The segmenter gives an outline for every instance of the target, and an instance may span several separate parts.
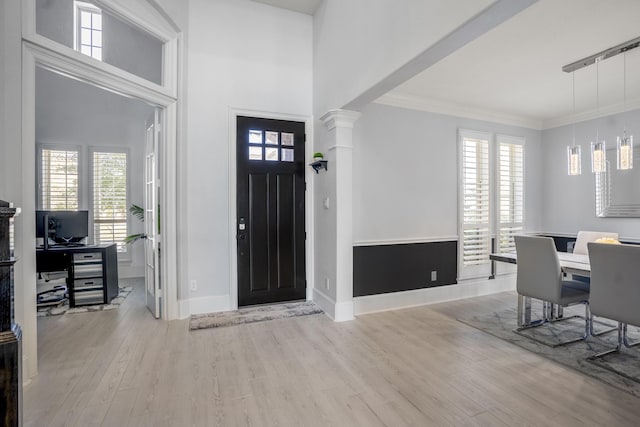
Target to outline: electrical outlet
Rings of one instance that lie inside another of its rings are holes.
[[[330,280],[329,278],[325,278],[324,286],[326,290],[329,290],[330,288]]]
[[[435,271],[431,271],[431,281],[433,282],[437,281],[437,271],[433,270]]]
[[[198,287],[197,280],[191,280],[190,283],[190,290],[193,292],[197,291]]]

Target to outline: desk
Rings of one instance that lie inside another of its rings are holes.
[[[588,255],[577,254],[562,252],[558,252],[558,258],[562,272],[566,274],[573,274],[588,277],[590,276],[590,267]],[[518,295],[518,309],[517,313],[518,319],[518,327],[531,325],[531,298]],[[516,253],[493,253],[489,255],[492,261],[503,262],[517,264],[517,257]],[[555,309],[552,304],[551,309],[550,318],[562,317],[562,306]]]
[[[70,308],[80,305],[107,304],[118,295],[118,282],[117,253],[115,244],[103,244],[101,245],[73,246],[57,246],[51,247],[47,250],[37,249],[36,255],[37,267],[37,272],[68,271],[67,284],[69,291]]]

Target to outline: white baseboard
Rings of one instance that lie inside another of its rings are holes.
[[[326,315],[336,322],[348,321],[354,319],[354,306],[352,301],[337,303],[330,297],[316,288],[313,289],[313,301],[322,308]]]
[[[484,279],[466,280],[454,285],[449,285],[401,292],[397,292],[366,296],[354,298],[354,314],[357,315],[438,303],[514,290],[516,289],[515,275],[509,275],[499,276],[492,280]]]
[[[187,318],[191,315],[217,312],[230,311],[231,309],[229,295],[222,295],[220,296],[210,296],[186,299],[187,300],[179,300],[179,318],[182,319]]]

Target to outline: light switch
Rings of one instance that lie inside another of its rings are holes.
[[[329,209],[330,205],[329,197],[325,197],[323,201],[323,205],[325,209]]]

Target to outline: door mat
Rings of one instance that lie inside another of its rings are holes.
[[[322,309],[314,303],[310,301],[285,303],[268,305],[264,305],[242,308],[236,311],[192,315],[190,319],[189,326],[190,330],[194,330],[227,326],[293,317],[323,313]]]
[[[517,311],[515,307],[507,310],[466,318],[458,318],[458,321],[502,339],[546,358],[570,367],[640,398],[640,347],[630,348],[623,348],[621,352],[607,355],[594,361],[588,360],[589,357],[615,347],[617,342],[617,332],[613,331],[599,336],[553,348],[520,334],[528,335],[537,340],[552,343],[562,341],[568,338],[580,336],[584,330],[584,319],[570,319],[526,330],[518,334],[513,331],[517,324]],[[581,305],[564,309],[564,317],[584,314],[584,309]],[[629,326],[628,331],[630,342],[640,341],[640,328]],[[595,318],[604,321],[595,323],[596,333],[617,323],[611,321]],[[532,309],[532,320],[541,318],[541,310]]]
[[[71,308],[69,306],[69,300],[66,298],[54,305],[43,307],[38,307],[37,312],[38,317],[54,316],[66,314],[84,313],[88,312],[105,311],[116,309],[120,306],[129,295],[133,289],[130,285],[126,287],[120,287],[118,295],[112,300],[110,304],[105,304],[82,306]]]

